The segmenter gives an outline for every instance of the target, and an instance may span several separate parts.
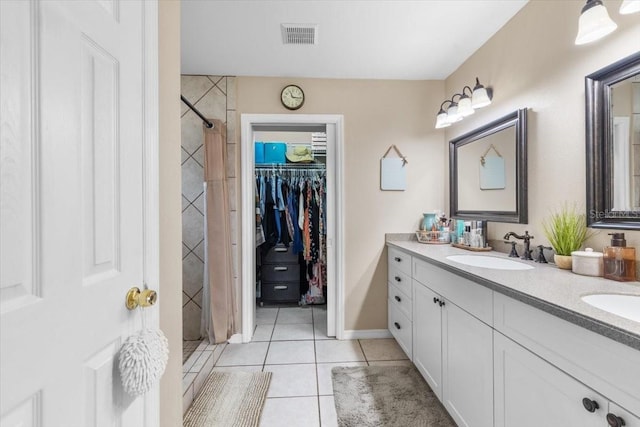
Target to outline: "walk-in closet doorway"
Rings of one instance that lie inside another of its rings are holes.
[[[256,204],[254,191],[255,175],[254,143],[256,132],[306,132],[325,131],[327,141],[326,158],[327,226],[327,334],[342,340],[344,331],[344,263],[343,226],[344,222],[343,147],[343,115],[261,114],[241,114],[241,133],[242,204],[241,212],[242,224],[242,342],[250,342],[256,325],[256,256],[255,233],[256,225],[255,208]]]

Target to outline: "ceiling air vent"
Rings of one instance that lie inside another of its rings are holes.
[[[318,35],[317,34],[317,24],[281,24],[282,35],[283,39],[283,44],[306,45],[313,45],[317,44]]]

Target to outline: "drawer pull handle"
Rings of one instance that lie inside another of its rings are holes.
[[[439,302],[439,306],[442,307],[445,305],[445,301],[444,300],[440,300]]]
[[[274,271],[287,271],[288,269],[288,267],[274,267]]]
[[[401,329],[401,327],[399,323],[398,322],[394,322],[395,327],[399,330]]]
[[[396,262],[400,262],[403,260],[399,257],[396,257],[394,258]]]
[[[621,427],[626,425],[624,421],[621,417],[619,417],[612,413],[608,413],[606,416],[607,421],[610,427]]]
[[[288,248],[281,247],[277,247],[273,250],[275,250],[275,252],[287,252],[288,250]]]
[[[441,301],[436,297],[433,298],[433,303],[437,303]]]
[[[274,285],[274,290],[284,290],[288,289],[288,285],[276,285],[275,287]]]
[[[598,403],[594,400],[585,397],[585,398],[582,399],[582,403],[584,407],[588,412],[592,413],[596,411],[599,407]]]
[[[395,276],[395,280],[398,282],[401,282],[402,280],[399,276]]]
[[[401,298],[400,297],[396,295],[395,298],[396,301],[401,302]]]

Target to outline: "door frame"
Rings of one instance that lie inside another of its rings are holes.
[[[327,285],[327,304],[333,304],[334,318],[328,318],[328,333],[332,336],[334,331],[337,339],[343,339],[344,333],[344,160],[344,119],[343,115],[309,114],[241,114],[241,175],[242,179],[241,194],[241,238],[242,332],[242,343],[251,342],[255,323],[255,307],[256,303],[255,284],[255,237],[254,156],[253,135],[254,127],[262,125],[276,126],[331,125],[335,127],[335,147],[333,155],[328,152],[327,177],[333,177],[335,193],[334,198],[333,221],[331,211],[328,212],[328,229],[331,234],[331,222],[333,222],[333,237],[327,235],[327,260],[335,266],[333,275],[328,272]]]
[[[143,186],[143,278],[143,286],[152,288],[160,294],[160,270],[159,247],[160,226],[159,219],[159,85],[158,46],[159,33],[158,22],[158,3],[145,1],[143,5],[143,108],[143,147],[142,164]],[[144,396],[144,427],[160,426],[160,381]],[[144,310],[149,325],[154,325],[159,329],[159,305]],[[167,293],[166,297],[171,299],[171,295]]]

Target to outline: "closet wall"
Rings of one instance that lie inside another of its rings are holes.
[[[344,248],[345,252],[345,330],[386,329],[387,308],[385,232],[405,232],[417,229],[422,213],[434,209],[446,209],[442,189],[444,185],[444,167],[447,157],[444,145],[444,131],[434,129],[435,117],[444,97],[444,81],[414,81],[238,77],[238,113],[258,113],[291,114],[280,104],[280,92],[286,84],[298,84],[305,92],[305,105],[296,113],[303,114],[344,114],[345,194]],[[391,144],[396,144],[409,161],[406,191],[380,191],[380,159]]]
[[[182,132],[181,138],[182,190],[182,224],[183,310],[183,340],[195,340],[200,338],[200,331],[204,260],[203,191],[204,161],[203,134],[202,121],[182,102],[181,120]],[[227,125],[227,161],[226,170],[230,200],[230,218],[232,233],[234,280],[240,296],[239,269],[239,259],[238,194],[236,189],[240,187],[237,179],[239,151],[236,144],[236,78],[231,76],[206,76],[184,75],[181,78],[181,93],[203,114],[209,118],[225,121]]]

